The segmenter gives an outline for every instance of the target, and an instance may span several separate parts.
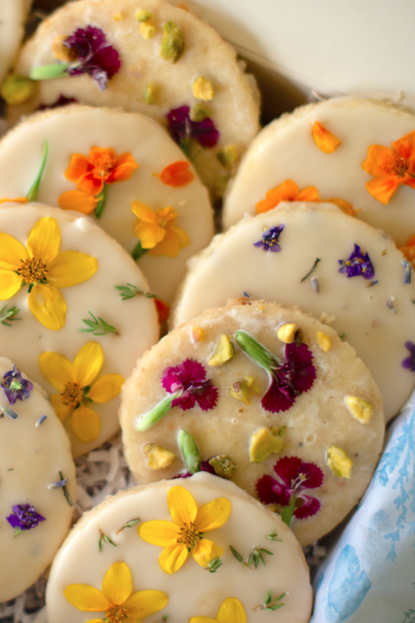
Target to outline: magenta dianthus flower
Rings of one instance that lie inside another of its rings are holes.
[[[195,139],[198,144],[205,148],[213,148],[217,143],[220,136],[218,131],[215,127],[212,119],[208,117],[199,122],[190,120],[190,106],[183,106],[176,109],[171,110],[166,116],[169,132],[175,142],[179,144],[187,154],[188,151],[190,139]]]
[[[191,359],[187,359],[177,366],[167,368],[162,375],[162,385],[167,392],[173,394],[180,391],[179,396],[173,400],[172,407],[179,406],[181,409],[186,410],[193,408],[196,402],[204,412],[215,407],[218,395],[218,391],[211,381],[206,379],[206,372],[201,363]]]

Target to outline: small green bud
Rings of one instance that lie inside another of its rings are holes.
[[[164,24],[163,29],[164,34],[163,35],[160,51],[161,56],[166,60],[175,64],[180,58],[183,53],[185,46],[180,30],[173,21],[169,21]]]

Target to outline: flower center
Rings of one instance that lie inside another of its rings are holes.
[[[113,623],[118,623],[126,619],[128,615],[128,613],[126,609],[119,605],[112,605],[106,610],[105,615],[105,619]]]
[[[177,215],[172,208],[168,207],[164,209],[157,210],[157,217],[158,225],[163,228],[166,228],[170,226],[174,225]]]
[[[84,391],[82,387],[77,383],[67,383],[65,386],[63,393],[62,391],[63,403],[67,406],[75,408],[79,407],[84,397]]]
[[[185,525],[180,528],[180,534],[178,540],[177,538],[177,543],[181,543],[185,544],[190,552],[194,547],[197,542],[203,538],[202,533],[198,532],[194,523],[190,523],[190,526]]]
[[[21,262],[22,263],[16,272],[22,277],[25,283],[33,285],[33,284],[41,282],[42,283],[46,283],[48,270],[47,269],[46,263],[39,259],[32,258]]]
[[[93,172],[94,177],[106,179],[113,169],[114,165],[113,160],[110,156],[106,155],[102,155],[97,158],[95,162],[94,161],[95,168]]]

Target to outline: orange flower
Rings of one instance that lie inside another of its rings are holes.
[[[58,199],[58,204],[62,209],[74,211],[89,215],[97,208],[98,200],[95,196],[79,190],[73,190],[63,193]]]
[[[164,322],[166,322],[169,317],[170,313],[170,309],[168,305],[163,301],[160,299],[156,298],[154,299],[158,317],[158,321],[161,326]]]
[[[175,188],[183,187],[191,183],[194,179],[193,173],[189,170],[190,164],[186,161],[178,161],[164,168],[160,174],[152,174],[159,178],[162,183],[168,186]]]
[[[188,246],[191,240],[185,231],[175,226],[175,222],[178,215],[170,205],[163,209],[153,210],[148,206],[135,200],[132,204],[132,210],[138,219],[134,229],[134,234],[139,240],[142,248],[148,251],[150,256],[161,256],[176,257],[181,248]]]
[[[413,266],[415,269],[415,235],[412,235],[407,242],[405,246],[399,249],[403,254],[405,257]]]
[[[340,146],[341,142],[338,138],[327,130],[323,125],[316,121],[312,127],[312,135],[315,142],[318,148],[325,153],[330,154],[332,153]]]
[[[70,161],[70,165],[65,172],[65,176],[68,180],[76,183],[77,189],[91,195],[99,195],[103,189],[105,185],[121,182],[130,179],[134,171],[139,166],[135,161],[132,155],[127,152],[117,157],[114,149],[94,147],[90,150],[89,157],[79,154],[72,154]]]
[[[366,184],[366,188],[373,197],[383,204],[386,205],[400,184],[407,185],[415,190],[415,130],[391,144],[392,149],[379,145],[371,145],[368,150],[368,155],[362,166],[364,170],[375,178],[370,181]]]
[[[265,200],[259,201],[256,205],[256,210],[258,214],[267,212],[275,207],[282,201],[290,201],[288,202],[298,201],[321,202],[317,189],[312,186],[307,187],[300,191],[297,185],[291,180],[287,180],[277,187],[267,191]]]
[[[326,201],[329,203],[335,204],[338,207],[346,214],[350,216],[354,216],[356,213],[362,211],[359,209],[355,210],[352,205],[348,202],[344,200],[337,198],[331,198]]]

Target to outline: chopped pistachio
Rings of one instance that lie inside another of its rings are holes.
[[[163,469],[171,465],[175,458],[175,453],[172,451],[164,447],[154,443],[144,445],[144,453],[149,457],[148,466],[153,470]]]
[[[233,358],[235,354],[235,350],[232,342],[226,334],[222,334],[219,339],[216,346],[213,354],[208,361],[208,366],[216,366],[221,365],[226,362]]]
[[[170,62],[175,63],[179,60],[183,53],[185,46],[180,30],[173,21],[169,21],[164,24],[163,29],[164,34],[162,39],[160,51],[161,56],[166,60]]]
[[[229,395],[236,399],[236,400],[240,401],[249,406],[251,403],[248,387],[246,380],[241,382],[239,381],[235,382],[230,386],[229,391]]]
[[[331,347],[331,343],[330,339],[327,335],[320,331],[318,331],[317,334],[317,343],[320,348],[325,352],[329,352],[328,351]]]
[[[155,88],[153,84],[151,82],[144,86],[143,95],[144,100],[147,105],[154,105],[155,103]]]
[[[218,152],[216,156],[222,166],[226,167],[230,166],[236,162],[238,154],[237,149],[234,145],[230,144],[225,147],[222,151]]]
[[[207,79],[202,76],[198,76],[193,83],[192,88],[193,95],[194,97],[203,101],[211,101],[215,95],[212,83]]]
[[[57,35],[53,40],[51,45],[53,54],[56,59],[61,61],[65,63],[70,63],[77,59],[78,53],[75,49],[66,47],[64,43],[68,37],[65,35]]]
[[[35,82],[34,82],[28,77],[17,75],[10,75],[6,77],[1,85],[0,94],[7,104],[12,105],[17,105],[26,101],[33,96],[36,88]]]
[[[190,337],[192,343],[197,343],[203,341],[204,341],[205,337],[206,337],[204,329],[200,327],[196,326],[195,326],[191,328]]]
[[[141,23],[141,22],[145,22],[149,20],[153,17],[153,13],[147,10],[143,9],[139,9],[136,13],[135,16],[136,20]]]
[[[277,332],[277,336],[279,340],[287,344],[294,343],[295,339],[297,328],[296,324],[292,323],[286,323],[278,328]]]
[[[352,459],[348,455],[342,448],[335,446],[330,446],[327,451],[327,464],[335,477],[342,478],[350,479],[353,463]]]
[[[146,22],[142,22],[139,27],[139,31],[142,36],[145,40],[149,40],[154,36],[155,32],[155,27],[150,24],[150,23]]]
[[[368,423],[372,417],[373,413],[373,406],[361,398],[354,396],[350,395],[345,398],[345,402],[348,409],[351,415],[360,422],[364,424]]]
[[[213,457],[209,461],[209,463],[213,468],[217,476],[227,479],[231,479],[237,468],[235,462],[227,455],[220,455]]]
[[[190,113],[190,117],[191,121],[197,122],[201,122],[206,118],[211,116],[213,111],[209,107],[201,103],[197,103],[191,106]]]
[[[114,15],[113,18],[116,21],[121,21],[123,20],[123,16],[122,13],[118,13]]]
[[[261,427],[251,436],[249,452],[250,456],[250,462],[260,463],[266,459],[271,453],[278,452],[283,448],[283,442],[282,438],[273,434],[269,428],[265,427]]]

